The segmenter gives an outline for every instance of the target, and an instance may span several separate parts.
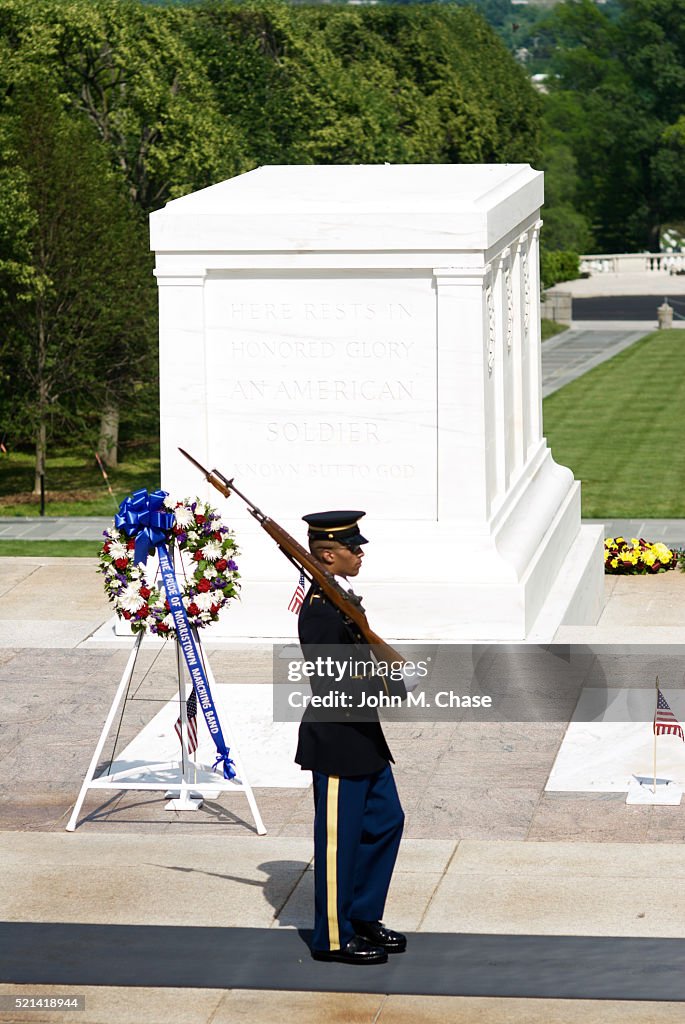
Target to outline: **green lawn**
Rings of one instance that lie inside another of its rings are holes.
[[[156,451],[129,453],[116,469],[108,469],[108,476],[116,501],[110,496],[93,455],[58,451],[48,454],[46,474],[46,516],[111,516],[124,498],[135,490],[144,487],[153,490],[159,487],[160,479],[159,457]],[[33,457],[29,454],[11,452],[9,456],[0,455],[0,516],[34,516],[39,514],[39,501],[31,496],[33,485]]]
[[[685,375],[682,370],[685,353],[685,331],[674,330],[653,333],[547,398],[543,404],[544,431],[556,461],[570,468],[582,483],[582,513],[587,518],[685,518]]]
[[[88,557],[95,558],[99,553],[102,544],[97,541],[73,540],[58,541],[22,540],[0,540],[0,557]]]
[[[544,342],[569,329],[568,325],[559,323],[548,319],[542,318],[541,323],[541,341]]]

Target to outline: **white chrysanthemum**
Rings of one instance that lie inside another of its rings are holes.
[[[199,535],[195,530],[187,532],[187,539],[188,543],[192,544],[196,543],[199,539]]]
[[[114,527],[110,527],[106,532],[110,540],[117,540],[120,535],[119,531]]]
[[[216,568],[212,565],[208,565],[203,574],[205,578],[210,579],[218,575]]]
[[[215,561],[221,557],[222,551],[221,543],[213,540],[205,544],[202,549],[202,556],[209,561]]]
[[[124,558],[128,558],[129,554],[127,547],[123,543],[116,541],[111,544],[109,554],[112,559]]]
[[[166,507],[171,510],[175,510],[176,503],[177,499],[173,496],[169,494],[166,497],[163,502]]]
[[[122,609],[131,613],[134,613],[142,607],[145,601],[140,594],[138,584],[133,584],[126,587],[118,600]]]
[[[193,510],[184,506],[180,506],[174,510],[175,512],[176,521],[177,525],[184,529],[189,526],[194,522],[194,515]]]
[[[208,611],[214,602],[214,596],[210,593],[199,593],[195,598],[195,603],[201,611]]]
[[[161,622],[170,629],[175,628],[175,624],[172,614],[167,614]]]

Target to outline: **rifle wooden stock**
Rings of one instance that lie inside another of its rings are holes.
[[[209,483],[228,498],[233,490],[246,504],[250,513],[276,543],[286,557],[318,584],[327,599],[357,626],[366,643],[371,647],[378,661],[404,663],[404,657],[377,635],[370,627],[360,600],[343,589],[332,574],[325,569],[320,562],[277,523],[265,514],[235,487],[233,479],[228,480],[217,470],[208,470],[180,447],[180,452],[204,474]]]

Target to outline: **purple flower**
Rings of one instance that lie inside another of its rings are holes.
[[[231,571],[236,571],[238,568],[238,566],[233,559],[229,559],[228,564],[228,569]]]
[[[187,531],[180,531],[176,536],[176,540],[178,544],[182,544],[186,542],[187,538]]]

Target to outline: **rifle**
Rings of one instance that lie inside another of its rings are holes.
[[[252,503],[235,485],[233,479],[228,479],[216,469],[208,470],[183,449],[179,447],[179,451],[202,472],[208,482],[227,498],[234,492],[245,502],[250,513],[275,542],[289,561],[319,586],[326,598],[340,611],[357,626],[365,641],[372,648],[375,659],[382,662],[404,664],[406,659],[374,632],[370,627],[360,598],[351,591],[347,592],[340,586],[334,576],[326,569],[284,529]]]

